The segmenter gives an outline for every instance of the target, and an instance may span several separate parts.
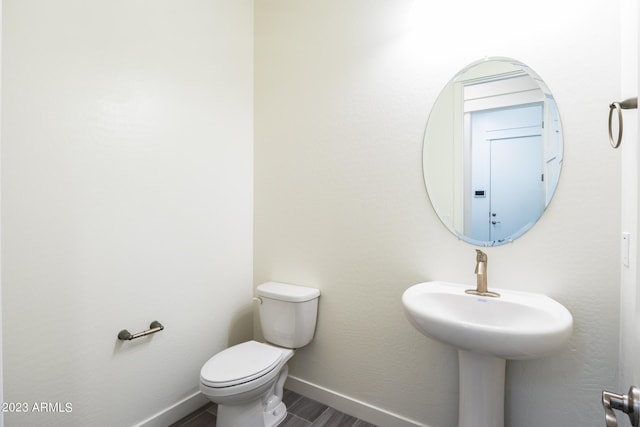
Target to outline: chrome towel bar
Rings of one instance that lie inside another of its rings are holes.
[[[131,334],[128,330],[124,329],[118,333],[117,338],[120,340],[131,340],[152,334],[163,330],[164,326],[158,321],[153,321],[150,325],[150,329],[135,334]]]
[[[610,143],[613,148],[618,148],[621,142],[623,134],[623,126],[622,109],[636,109],[638,105],[638,97],[626,99],[620,102],[615,102],[609,105],[610,108],[608,125],[609,137]],[[613,133],[613,128],[612,124],[613,114],[615,110],[617,110],[618,122],[618,136],[614,140]]]

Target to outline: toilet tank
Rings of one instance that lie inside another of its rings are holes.
[[[275,282],[268,282],[257,286],[257,294],[260,300],[259,312],[260,322],[264,337],[268,342],[282,347],[295,349],[305,346],[313,339],[316,326],[318,302],[320,294],[319,289]]]

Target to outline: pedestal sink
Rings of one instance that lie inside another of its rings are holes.
[[[402,299],[409,321],[421,332],[428,337],[458,349],[460,374],[459,427],[504,427],[504,384],[506,360],[524,360],[547,356],[560,349],[568,340],[571,335],[573,322],[571,314],[564,306],[545,295],[501,289],[491,289],[501,294],[497,298],[471,295],[464,292],[472,286],[437,281],[421,283],[413,286],[404,292]]]

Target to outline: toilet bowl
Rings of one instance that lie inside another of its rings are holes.
[[[206,362],[201,371],[200,391],[210,400],[219,404],[217,426],[277,426],[286,416],[286,408],[282,402],[282,392],[287,373],[286,363],[293,355],[295,351],[253,341],[249,341],[229,348],[217,354]]]
[[[317,314],[317,304],[320,293],[318,289],[273,282],[269,282],[258,286],[257,292],[260,303],[260,321],[267,344],[252,340],[228,348],[210,358],[201,369],[200,382],[200,391],[210,400],[218,404],[217,427],[275,427],[286,418],[287,409],[282,400],[284,385],[288,372],[287,362],[294,354],[294,349],[307,345],[314,337]]]

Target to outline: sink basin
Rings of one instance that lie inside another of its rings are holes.
[[[473,286],[435,281],[417,284],[409,288],[404,292],[402,300],[410,321],[424,335],[460,350],[489,355],[499,358],[517,360],[538,358],[548,355],[561,348],[568,340],[572,332],[573,319],[569,311],[561,304],[542,294],[531,293],[500,289],[489,289],[499,293],[500,297],[496,298],[465,294],[465,289],[469,289]]]

